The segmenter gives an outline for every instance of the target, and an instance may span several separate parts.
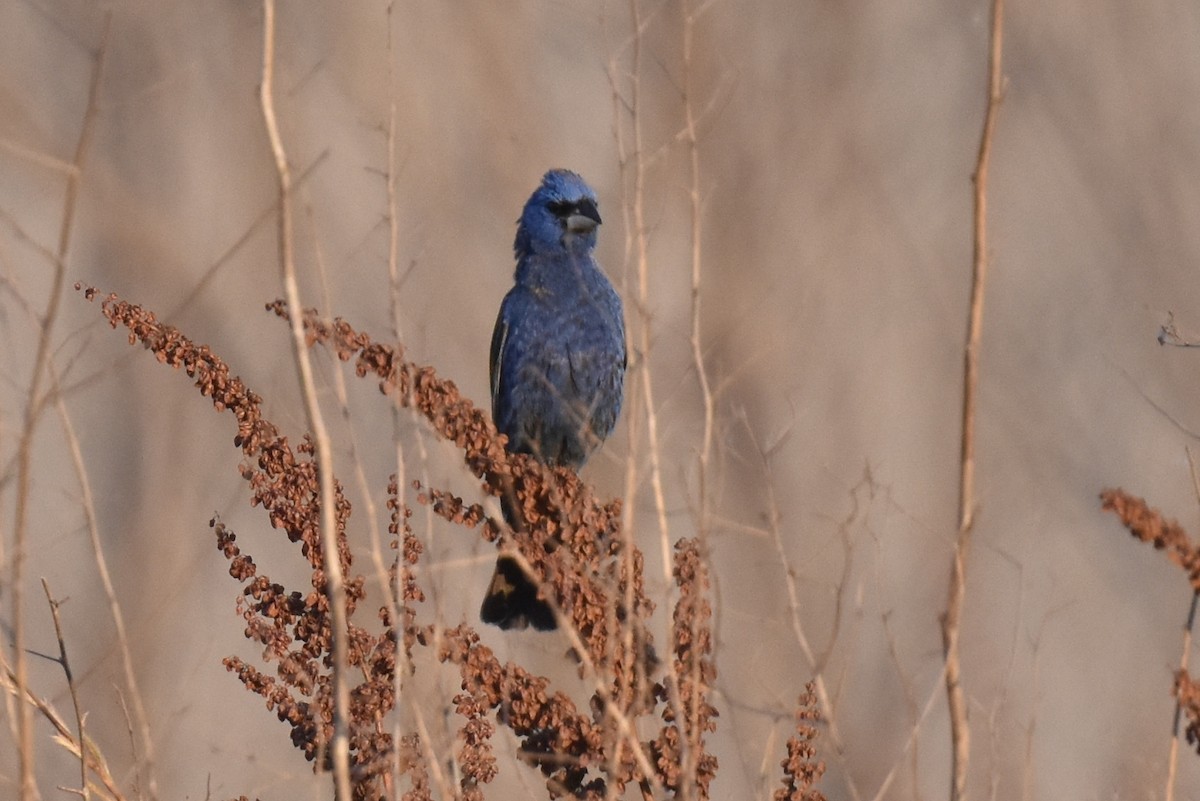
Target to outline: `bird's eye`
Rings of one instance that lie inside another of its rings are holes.
[[[555,201],[548,204],[548,208],[556,217],[564,218],[575,212],[577,206],[567,201]]]

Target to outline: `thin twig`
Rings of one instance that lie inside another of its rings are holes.
[[[99,795],[104,795],[115,801],[125,801],[125,797],[108,768],[103,756],[92,742],[79,743],[62,717],[52,705],[27,690],[20,692],[17,687],[15,671],[7,663],[0,651],[0,689],[4,690],[8,696],[17,699],[18,704],[23,706],[28,705],[38,710],[44,718],[57,732],[56,741],[73,755],[86,754],[89,768],[98,779],[105,792],[101,792],[99,788],[93,784],[91,790]]]
[[[261,210],[232,244],[227,247],[215,260],[210,263],[205,272],[182,299],[161,319],[171,319],[176,317],[188,308],[212,282],[218,274],[270,219],[279,210],[278,197],[269,206]],[[302,187],[329,155],[330,151],[326,149],[319,153],[311,163],[291,179],[293,192]]]
[[[636,498],[639,482],[638,447],[641,436],[641,407],[632,404],[626,416],[628,441],[625,463],[623,502],[621,517],[622,557],[627,571],[633,550]],[[620,169],[623,200],[622,208],[625,236],[623,265],[625,280],[623,287],[628,288],[628,275],[634,238],[631,211],[625,176],[628,156],[622,119],[627,106],[622,97],[618,65],[619,55],[614,54],[609,62],[607,72],[611,90],[612,103],[613,131]],[[610,775],[616,775],[622,755],[623,743],[619,740],[609,751],[608,770]],[[629,654],[632,640],[632,627],[626,627],[622,632],[622,645]],[[625,608],[632,609],[632,583],[627,583],[624,596]],[[611,801],[617,797],[617,788],[611,781],[606,788],[606,801]],[[610,623],[615,614],[614,609],[609,611]],[[677,701],[677,693],[672,693],[672,698]]]
[[[646,167],[642,137],[641,67],[643,23],[639,0],[630,0],[630,11],[634,29],[632,41],[632,65],[630,79],[630,111],[632,135],[632,154],[634,178],[631,201],[633,238],[636,251],[635,262],[638,282],[637,307],[641,321],[639,329],[639,363],[650,463],[650,479],[659,531],[664,577],[667,587],[671,587],[671,546],[665,496],[662,479],[661,456],[650,362],[651,336],[651,315],[649,305],[648,227],[645,218],[645,179]]]
[[[700,188],[700,158],[693,105],[692,62],[694,27],[697,13],[686,0],[683,27],[685,141],[688,149],[690,168],[689,203],[691,234],[690,264],[691,282],[691,332],[690,339],[693,361],[701,391],[704,417],[702,444],[698,457],[698,477],[700,522],[697,528],[701,541],[705,540],[707,531],[708,477],[714,437],[715,401],[703,357],[701,326],[702,234],[702,200]]]
[[[930,693],[915,723],[912,727],[903,749],[894,762],[871,801],[883,801],[900,768],[904,764],[905,756],[916,747],[918,736],[940,693],[938,685],[945,680],[945,664],[943,670],[931,687]]]
[[[431,735],[423,713],[418,705],[413,704],[414,721],[417,729],[418,738],[424,749],[434,780],[445,799],[454,799],[458,798],[451,778],[447,776],[442,766],[442,761],[432,747]]]
[[[159,317],[163,319],[173,318],[183,313],[209,284],[221,270],[253,236],[263,224],[277,211],[278,201],[277,196],[267,208],[263,209],[231,245],[227,247],[217,259],[210,264],[205,273],[192,287],[186,296],[169,311]],[[112,375],[121,363],[135,359],[138,354],[130,350],[114,363],[108,363],[62,385],[55,391],[54,396],[70,397],[85,388],[91,386]],[[329,155],[330,150],[323,150],[292,182],[294,191],[306,182]],[[40,402],[43,407],[55,399],[46,394]],[[1,210],[0,218],[13,224]],[[29,242],[36,248],[36,242]]]
[[[1025,731],[1024,746],[1024,766],[1022,778],[1022,801],[1031,801],[1036,795],[1034,784],[1035,777],[1034,768],[1034,751],[1037,732],[1037,712],[1039,705],[1035,702],[1031,707],[1029,724]],[[1040,678],[1041,674],[1040,647],[1041,639],[1045,626],[1044,617],[1037,632],[1031,639],[1031,677],[1029,697],[1040,701]]]
[[[812,673],[813,688],[817,698],[818,706],[837,760],[840,765],[845,766],[846,748],[839,729],[833,701],[830,696],[824,674],[824,661],[818,659],[807,637],[800,615],[799,593],[795,573],[784,547],[780,508],[771,476],[770,456],[775,448],[764,448],[758,442],[747,421],[746,429],[761,460],[768,512],[767,517],[767,526],[784,574],[792,632]],[[849,770],[844,770],[844,777],[850,797],[856,801],[861,798],[861,794]],[[856,505],[846,521],[852,520],[857,513]]]
[[[632,31],[629,38],[631,53],[628,112],[630,120],[631,152],[626,154],[621,133],[620,104],[613,109],[623,173],[628,159],[632,160],[633,186],[625,198],[626,223],[630,238],[627,242],[627,254],[631,244],[637,279],[636,306],[640,322],[638,329],[637,352],[643,416],[631,415],[630,428],[631,436],[638,432],[635,417],[644,421],[649,463],[649,476],[659,534],[665,594],[670,595],[673,584],[671,542],[661,464],[661,451],[650,361],[652,335],[649,290],[648,228],[645,217],[646,154],[642,134],[642,64],[643,34],[650,20],[643,17],[640,0],[630,0],[629,9]],[[684,704],[679,695],[680,677],[674,674],[674,663],[670,662],[669,700],[679,728],[680,759],[685,770],[692,762],[692,744],[686,735]],[[634,534],[633,519],[637,442],[631,441],[629,468],[627,472],[624,525],[621,530],[631,539]],[[680,797],[686,800],[692,796],[693,784],[683,777],[680,782]],[[619,97],[618,85],[610,68],[610,79],[613,83],[615,103]],[[640,745],[633,754],[642,761]],[[630,736],[630,742],[637,746],[637,740]],[[623,190],[628,184],[622,180]]]
[[[378,511],[366,474],[352,418],[344,367],[339,360],[331,371],[333,393],[345,432],[350,460],[353,466],[354,477],[364,509],[371,548],[372,561],[381,590],[387,600],[387,608],[395,612],[400,608],[398,591],[388,578],[388,568],[384,561],[383,540],[377,516]],[[329,285],[324,252],[316,232],[316,226],[311,205],[306,205],[306,214],[313,234],[312,243],[317,267],[321,282],[323,303],[326,308],[332,308],[333,302]]]
[[[275,0],[264,0],[263,64],[260,97],[265,126],[269,137],[279,182],[279,223],[278,240],[282,278],[287,302],[293,313],[289,315],[294,355],[304,401],[307,422],[315,443],[320,488],[321,534],[326,590],[332,615],[334,714],[332,751],[336,801],[350,801],[351,793],[349,762],[349,691],[346,673],[348,666],[348,628],[345,587],[338,541],[335,501],[332,446],[320,409],[303,327],[303,317],[294,262],[291,199],[291,174],[275,114],[273,92],[275,41]]]
[[[125,621],[102,547],[92,488],[74,425],[62,394],[58,391],[60,383],[56,368],[52,363],[50,367],[56,406],[81,492],[81,500],[88,536],[97,570],[106,596],[116,632],[117,643],[120,650],[127,692],[132,701],[133,713],[141,738],[140,748],[142,757],[138,762],[139,774],[152,797],[156,797],[157,789],[154,768],[154,750],[147,717],[136,677]]]
[[[69,178],[78,173],[75,165],[60,160],[50,155],[24,146],[9,139],[0,139],[0,148],[8,151],[15,156],[53,171],[62,173]]]
[[[27,534],[33,440],[39,419],[41,387],[52,353],[51,342],[65,279],[66,265],[84,162],[98,115],[98,99],[111,22],[110,12],[105,15],[104,27],[92,72],[86,109],[67,182],[57,249],[53,261],[53,279],[38,337],[38,341],[17,451],[17,484],[14,516],[10,598],[14,635],[15,680],[18,693],[28,693],[28,677],[23,606],[25,546]],[[25,801],[39,797],[34,776],[34,746],[31,709],[24,703],[18,705],[18,736],[20,797]]]
[[[389,306],[393,337],[397,343],[401,342],[401,288],[402,278],[399,272],[399,227],[397,191],[396,134],[397,105],[394,90],[389,95],[389,111],[387,135],[387,168],[386,183],[388,230],[388,268]],[[395,398],[392,404],[393,437],[395,448],[398,494],[402,497],[406,487],[406,474],[404,449],[400,434],[400,416],[404,406]],[[394,87],[394,39],[393,24],[394,2],[389,1],[386,7],[387,27],[387,61],[388,87]],[[397,706],[402,695],[403,677],[407,674],[408,656],[398,640],[396,677]],[[400,587],[394,587],[393,594],[399,607],[404,602]],[[396,573],[396,581],[400,580],[400,572]]]
[[[901,683],[904,691],[904,699],[912,725],[915,729],[918,715],[917,699],[911,678],[905,672],[899,651],[898,645],[890,624],[890,613],[885,613],[882,617],[882,623],[890,657],[895,667],[897,676]],[[920,767],[918,743],[914,741],[911,745],[909,756],[910,761],[911,785],[909,798],[920,799],[919,765]],[[900,760],[896,764],[897,768]]]
[[[397,145],[398,106],[394,90],[389,92],[386,187],[388,230],[388,272],[389,310],[393,337],[396,343],[402,342],[402,284],[415,265],[414,260],[403,275],[400,271],[399,250],[400,239],[399,220]],[[411,394],[415,388],[410,386],[410,396],[404,404],[398,394],[391,398],[392,437],[396,470],[397,501],[401,501],[408,486],[406,452],[403,439],[403,423],[406,414],[411,419],[413,405]],[[396,666],[394,683],[397,709],[406,701],[417,720],[424,720],[417,694],[406,693],[406,680],[413,668],[402,638],[397,638],[395,653]],[[388,86],[393,88],[395,66],[394,1],[390,0],[386,6],[387,46],[386,50]],[[428,452],[423,438],[424,427],[414,429],[418,463],[421,467],[421,481],[427,487],[430,483],[428,472]],[[400,620],[411,602],[405,599],[401,586],[402,571],[396,570],[392,592]],[[433,517],[426,509],[427,542],[432,542]],[[435,639],[440,641],[443,626],[440,608],[435,623]],[[423,560],[409,567],[418,579],[427,566]],[[436,604],[441,602],[439,595],[433,599]],[[445,797],[454,797],[452,791]]]
[[[1193,348],[1200,347],[1200,342],[1187,339],[1180,335],[1174,321],[1174,316],[1172,312],[1168,312],[1168,321],[1160,327],[1160,329],[1157,340],[1160,345],[1184,348]]]
[[[59,650],[58,663],[64,672],[76,719],[77,740],[81,743],[86,741],[84,730],[84,719],[74,678],[67,654],[59,611],[61,603],[53,598],[46,579],[42,577],[41,582],[51,613]],[[79,792],[86,801],[90,798],[87,776],[87,760],[80,748],[79,760],[80,764],[80,788]]]
[[[625,274],[628,279],[629,265],[633,263],[637,278],[635,305],[640,323],[634,353],[635,380],[640,381],[642,404],[632,405],[628,414],[629,451],[627,455],[621,532],[626,541],[623,558],[629,559],[633,552],[635,500],[639,485],[638,454],[644,422],[648,441],[650,481],[660,537],[664,592],[670,595],[672,584],[672,560],[661,467],[661,457],[649,357],[651,339],[648,279],[648,232],[644,210],[646,165],[641,128],[641,70],[642,36],[649,20],[642,16],[639,0],[630,0],[629,9],[632,31],[618,51],[630,46],[631,64],[628,74],[630,101],[623,98],[619,55],[614,55],[607,67],[613,102],[613,128],[622,178],[622,210],[625,226]],[[681,761],[686,765],[689,761],[690,744],[685,736],[683,705],[678,693],[679,677],[674,675],[667,683],[669,700],[680,732]],[[645,772],[649,768],[637,739],[629,736],[635,758]],[[622,640],[627,653],[632,653],[632,625],[623,630]],[[627,142],[622,121],[627,112],[629,119],[631,143]],[[631,586],[626,586],[626,608],[631,609]],[[631,189],[626,176],[632,159],[633,185]],[[624,731],[630,727],[621,714],[618,725]],[[685,781],[680,783],[683,793],[690,793],[691,785]],[[612,760],[617,760],[621,746],[619,741],[612,754]],[[597,685],[602,693],[606,693],[602,680],[597,675]],[[655,789],[660,789],[655,774],[647,773],[655,782]],[[572,639],[579,639],[574,631],[568,631]],[[643,796],[649,789],[642,786]]]
[[[701,558],[707,558],[709,515],[709,472],[713,449],[715,402],[703,356],[701,325],[702,235],[702,197],[700,187],[700,158],[694,110],[693,61],[695,24],[698,12],[688,0],[683,0],[683,26],[682,37],[684,77],[684,137],[689,157],[689,178],[691,313],[690,345],[701,394],[704,422],[701,448],[697,456],[698,505],[696,530],[701,549]],[[700,671],[701,659],[693,659],[690,680],[691,697],[687,699],[688,723],[692,738],[680,737],[688,745],[682,753],[686,792],[681,795],[686,800],[696,786],[699,761],[703,749],[702,732],[698,718],[703,702]],[[691,642],[698,642],[697,615],[688,615]]]
[[[1002,98],[1002,42],[1003,0],[993,0],[989,46],[987,103],[974,177],[973,264],[969,321],[964,360],[960,482],[958,526],[946,611],[942,623],[945,664],[945,683],[949,708],[952,748],[951,801],[962,801],[966,798],[970,742],[968,710],[961,684],[960,640],[962,611],[965,599],[966,564],[975,514],[975,425],[984,300],[988,264],[987,223],[987,177],[996,118]]]

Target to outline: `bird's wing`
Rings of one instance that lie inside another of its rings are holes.
[[[508,340],[509,326],[506,320],[507,297],[504,304],[503,302],[495,324],[492,338],[489,361],[491,396],[494,412],[502,376],[502,369],[504,350]]]

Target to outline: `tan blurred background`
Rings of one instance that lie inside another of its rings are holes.
[[[710,538],[718,591],[718,798],[769,798],[797,694],[813,672],[794,635],[784,566],[767,531],[774,495],[805,634],[824,664],[846,753],[820,739],[829,798],[872,798],[895,767],[887,799],[945,798],[949,756],[939,628],[955,526],[961,362],[970,271],[971,177],[984,106],[988,3],[712,1],[698,21],[691,78],[699,111],[705,364],[719,391]],[[977,798],[1161,799],[1187,595],[1183,575],[1097,508],[1099,490],[1124,485],[1200,534],[1186,447],[1199,448],[1200,352],[1158,346],[1157,330],[1173,311],[1182,333],[1200,339],[1200,7],[1191,1],[1008,3],[1004,59],[1007,90],[996,133],[990,200],[993,267],[987,293],[979,418],[979,516],[971,559],[962,656],[974,734],[971,788]],[[480,404],[487,399],[486,355],[496,307],[511,281],[514,219],[545,168],[570,166],[596,186],[605,220],[598,254],[626,299],[631,334],[650,320],[652,348],[634,361],[650,366],[659,430],[671,538],[695,532],[702,403],[690,354],[688,163],[682,143],[682,10],[677,2],[643,4],[640,75],[651,276],[647,308],[638,310],[619,142],[629,150],[632,55],[627,5],[544,1],[383,4],[290,2],[279,7],[277,100],[284,141],[298,174],[297,254],[305,299],[388,339],[388,105],[394,102],[401,332],[413,358],[433,364]],[[37,250],[56,247],[67,180],[55,161],[71,162],[107,9],[112,27],[66,274],[146,305],[220,353],[266,400],[267,413],[296,439],[304,428],[284,327],[261,309],[280,292],[271,209],[277,187],[258,104],[263,10],[254,3],[8,1],[0,9],[0,528],[4,535],[3,634],[11,656],[12,465],[53,265]],[[229,418],[214,414],[184,376],[163,368],[99,322],[98,310],[67,289],[54,333],[55,361],[70,382],[98,375],[67,398],[97,500],[100,530],[124,611],[152,732],[160,797],[328,798],[277,721],[220,666],[223,655],[256,656],[232,610],[237,594],[206,523],[217,511],[272,577],[305,586],[301,560],[248,504]],[[29,648],[51,654],[56,646],[37,577],[58,596],[91,730],[127,787],[133,783],[115,635],[86,537],[62,423],[48,413],[36,438],[26,590]],[[418,528],[429,541],[427,584],[446,622],[473,621],[490,568],[491,550],[418,509]],[[377,501],[396,462],[390,412],[371,383],[350,379],[351,423],[336,422],[340,458],[357,454]],[[642,438],[631,442],[626,422],[586,473],[607,497],[621,492],[630,448],[641,470],[635,517],[653,594],[664,597],[659,539]],[[474,498],[474,486],[448,449],[407,420],[400,437],[410,473]],[[484,632],[503,656],[570,680],[558,637]],[[38,722],[38,776],[45,799],[78,775]],[[542,796],[539,779],[511,768],[513,738],[495,737],[504,770],[493,797]],[[61,671],[32,656],[33,688],[68,709]],[[1176,797],[1200,799],[1200,761],[1184,747]],[[17,793],[10,727],[0,733],[0,798]],[[454,674],[427,677],[431,698],[454,693]],[[365,507],[355,486],[355,542],[367,543]],[[324,402],[333,405],[331,361],[318,354]],[[915,720],[932,694],[934,704],[907,752]],[[436,731],[455,725],[431,704]]]

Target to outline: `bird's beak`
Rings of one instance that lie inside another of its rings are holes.
[[[593,231],[602,221],[595,203],[589,199],[584,199],[577,204],[575,210],[567,217],[566,222],[568,231],[575,234],[587,233]]]

